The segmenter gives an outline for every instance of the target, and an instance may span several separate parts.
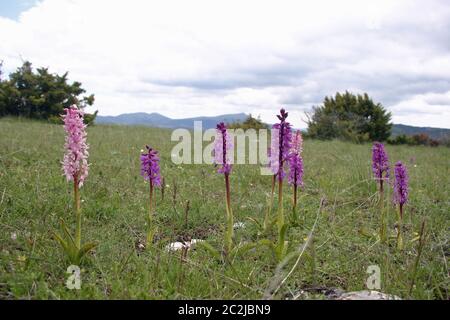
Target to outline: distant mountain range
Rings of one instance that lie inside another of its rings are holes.
[[[139,125],[163,128],[183,128],[192,129],[195,121],[202,121],[203,129],[214,128],[216,127],[217,123],[222,122],[229,123],[237,121],[244,121],[248,116],[244,113],[222,115],[211,117],[200,117],[180,119],[172,119],[157,113],[131,113],[129,114],[123,114],[116,116],[97,116],[96,121],[97,124],[108,124],[131,125]]]
[[[437,128],[425,127],[418,127],[399,124],[395,124],[392,129],[392,136],[396,136],[404,134],[409,136],[417,134],[424,133],[428,135],[430,137],[437,140],[440,140],[447,137],[450,137],[450,129]]]
[[[96,121],[97,124],[137,125],[164,128],[183,128],[192,129],[195,121],[202,121],[203,129],[214,128],[218,122],[223,122],[228,123],[240,121],[244,121],[248,115],[244,113],[232,114],[228,114],[211,117],[199,117],[180,119],[172,119],[157,113],[131,113],[115,116],[97,116]],[[402,134],[411,135],[422,133],[427,133],[432,139],[441,139],[450,136],[450,129],[446,129],[425,127],[417,127],[399,124],[394,124],[392,131],[392,136],[397,136]]]

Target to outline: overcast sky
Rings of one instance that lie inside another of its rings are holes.
[[[297,127],[305,127],[304,112],[322,101],[324,96],[347,90],[357,93],[366,92],[392,112],[394,123],[450,128],[450,1],[446,0],[302,1],[249,1],[206,1],[92,0],[0,0],[0,60],[4,60],[4,71],[9,72],[18,67],[23,59],[32,61],[35,66],[47,66],[54,72],[69,71],[71,80],[81,81],[88,92],[96,95],[95,109],[102,115],[114,115],[131,112],[158,112],[173,118],[243,112],[259,115],[267,122],[273,122],[278,108],[283,105],[291,114],[291,122]]]

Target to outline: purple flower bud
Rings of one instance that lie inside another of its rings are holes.
[[[161,186],[161,180],[159,163],[159,159],[158,152],[150,147],[146,145],[147,153],[143,153],[140,157],[141,165],[141,174],[146,181],[150,181],[154,186]]]
[[[272,172],[277,176],[280,181],[284,179],[285,175],[284,167],[284,163],[288,160],[290,154],[292,134],[291,129],[290,123],[286,121],[288,114],[284,109],[280,109],[280,115],[276,115],[280,122],[272,126],[271,147],[270,157],[269,159]]]
[[[220,166],[217,172],[221,174],[229,175],[232,169],[231,151],[233,147],[233,143],[232,138],[227,129],[225,124],[222,122],[217,125],[217,132],[216,137],[214,143],[214,162],[216,166]]]
[[[388,157],[383,144],[378,142],[375,142],[372,149],[372,166],[374,177],[381,185],[383,180],[389,180],[389,164]]]
[[[395,204],[402,206],[408,201],[408,175],[406,167],[400,161],[396,163],[394,170],[395,181],[394,182],[394,197],[393,199]]]

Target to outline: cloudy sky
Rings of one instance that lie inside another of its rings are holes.
[[[273,122],[273,115],[281,105],[286,107],[292,116],[291,120],[296,127],[305,127],[304,113],[323,100],[324,96],[347,90],[357,93],[366,92],[392,112],[394,123],[450,128],[450,2],[446,0],[414,0],[272,1],[220,1],[78,0],[0,0],[0,56],[6,73],[18,68],[23,58],[32,61],[35,66],[47,66],[54,72],[69,71],[71,80],[81,81],[88,92],[96,95],[95,108],[103,115],[115,115],[128,112],[158,112],[173,118],[243,112],[259,115],[267,122]]]

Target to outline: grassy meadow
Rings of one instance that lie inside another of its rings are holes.
[[[166,247],[171,242],[193,238],[206,240],[215,247],[222,246],[225,221],[224,180],[212,165],[174,165],[169,157],[175,142],[170,141],[171,131],[142,127],[98,126],[88,127],[88,142],[90,146],[90,173],[81,191],[83,220],[83,241],[96,241],[98,246],[82,265],[81,290],[69,290],[66,286],[68,261],[52,235],[53,230],[60,230],[59,221],[62,217],[70,227],[74,226],[72,183],[67,183],[62,174],[61,161],[63,156],[64,132],[61,126],[26,120],[0,119],[0,299],[260,299],[269,295],[276,299],[327,299],[327,292],[366,290],[367,267],[377,264],[381,270],[381,291],[408,299],[449,299],[449,281],[448,272],[450,213],[450,148],[436,147],[387,146],[391,164],[401,159],[407,166],[410,178],[410,200],[405,209],[404,234],[405,247],[403,251],[396,250],[395,239],[388,244],[381,244],[377,238],[380,216],[377,203],[377,191],[371,168],[371,144],[358,145],[336,141],[306,140],[304,144],[305,186],[299,197],[298,220],[288,229],[289,251],[294,252],[304,244],[312,229],[315,242],[307,247],[294,269],[295,258],[279,268],[271,252],[264,247],[257,247],[236,258],[231,267],[220,263],[201,247],[189,251],[185,262],[178,252],[167,252]],[[246,227],[235,230],[235,243],[254,242],[263,238],[276,239],[276,227],[267,234],[261,234],[260,229],[250,218],[261,221],[266,211],[271,187],[271,177],[260,175],[259,165],[235,165],[231,177],[232,205],[236,222],[244,222]],[[157,190],[155,221],[159,229],[153,246],[144,249],[148,208],[148,186],[140,175],[139,151],[147,144],[159,150],[161,155],[161,171],[165,179],[164,199],[161,190]],[[417,237],[423,218],[426,222],[427,236],[413,287],[413,270],[417,255]],[[389,206],[388,229],[393,237],[397,213],[393,206]],[[285,214],[289,217],[291,205],[291,188],[285,187]],[[276,200],[272,216],[276,215]]]

